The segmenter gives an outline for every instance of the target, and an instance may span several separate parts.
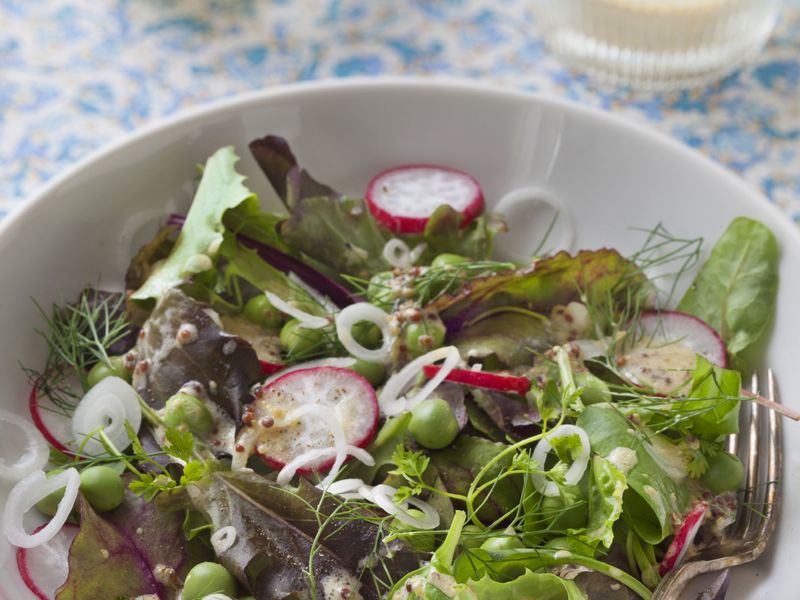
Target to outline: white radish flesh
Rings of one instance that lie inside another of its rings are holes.
[[[367,445],[373,438],[377,429],[379,415],[374,389],[364,378],[352,370],[333,367],[319,367],[294,371],[280,377],[261,389],[252,405],[252,419],[241,435],[253,440],[256,450],[268,465],[276,469],[282,469],[290,465],[302,473],[329,469],[336,461],[336,457],[358,454],[357,450]]]
[[[80,529],[76,526],[68,523],[48,542],[33,548],[17,548],[17,564],[20,575],[24,583],[36,597],[42,600],[50,600],[55,598],[57,590],[66,582],[69,571],[68,557],[71,544]]]
[[[483,211],[484,199],[482,190],[476,179],[464,172],[447,167],[428,165],[410,165],[387,170],[379,174],[370,181],[366,195],[368,206],[378,221],[394,232],[405,233],[422,233],[429,218],[440,205],[448,205],[463,215],[462,226],[467,224],[479,215]]]
[[[675,537],[669,546],[659,566],[659,574],[663,576],[676,567],[680,565],[685,556],[702,524],[709,507],[708,503],[700,501],[688,514],[676,533]]]

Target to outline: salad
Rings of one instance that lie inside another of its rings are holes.
[[[767,401],[741,389],[746,357],[766,332],[775,310],[779,248],[763,223],[736,218],[703,260],[702,240],[678,238],[660,225],[642,233],[642,248],[631,256],[606,248],[547,252],[547,239],[525,265],[492,259],[492,242],[514,224],[486,211],[480,182],[460,170],[431,165],[408,165],[377,173],[361,198],[347,197],[309,175],[280,136],[252,141],[250,150],[285,207],[281,213],[265,212],[238,172],[233,147],[220,148],[200,169],[195,197],[187,215],[173,215],[131,261],[122,292],[87,287],[78,298],[42,311],[46,363],[29,366],[31,422],[2,411],[0,420],[26,438],[17,457],[0,463],[0,477],[15,482],[1,520],[24,582],[37,598],[64,600],[378,599],[471,600],[529,597],[566,600],[649,598],[661,577],[701,548],[721,542],[735,518],[743,464],[725,450],[725,437],[737,432],[740,403]],[[678,279],[697,266],[697,275],[686,293],[678,297]],[[35,508],[46,522],[34,531],[25,527],[24,516]]]

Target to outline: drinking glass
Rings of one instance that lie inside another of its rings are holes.
[[[546,41],[553,51],[574,65],[590,73],[601,82],[644,89],[661,90],[688,87],[710,82],[732,72],[762,49],[773,30],[782,0],[532,0],[536,10],[535,16]]]

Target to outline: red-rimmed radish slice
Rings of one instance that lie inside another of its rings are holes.
[[[504,393],[526,394],[530,388],[531,384],[530,380],[524,377],[495,373],[458,368],[454,368],[444,377],[445,381],[467,385],[473,387],[491,390]],[[432,378],[442,369],[438,365],[427,365],[422,369],[427,378]]]
[[[642,314],[632,331],[636,344],[627,350],[619,362],[621,374],[633,384],[653,389],[656,393],[667,394],[680,393],[694,370],[697,354],[701,355],[714,364],[723,367],[727,364],[725,344],[717,333],[701,319],[679,311],[650,311]]]
[[[75,454],[74,448],[71,447],[72,429],[71,420],[65,415],[61,414],[47,397],[39,393],[38,383],[34,383],[29,394],[29,410],[33,423],[49,444],[58,451],[71,456]]]
[[[709,507],[708,503],[701,501],[692,508],[678,529],[674,538],[670,544],[659,566],[659,574],[663,576],[680,564],[685,557],[687,552],[700,528]]]
[[[260,360],[261,371],[262,375],[268,376],[273,375],[282,371],[287,367],[283,364],[274,363],[266,360]]]
[[[3,430],[3,451],[4,456],[0,457],[0,478],[9,481],[18,481],[28,476],[31,472],[43,468],[49,460],[49,451],[47,443],[36,427],[26,419],[14,413],[4,410],[0,410],[0,424]]]
[[[691,349],[694,353],[702,355],[711,362],[718,366],[723,367],[727,366],[727,352],[724,342],[717,332],[702,320],[692,315],[677,311],[649,311],[642,314],[638,323],[639,334],[651,339],[657,344],[679,343]]]
[[[16,552],[16,558],[18,570],[23,581],[30,591],[40,600],[54,600],[57,591],[67,580],[69,568],[68,563],[69,548],[79,529],[76,525],[67,523],[50,541],[34,548],[18,548]]]
[[[369,207],[375,218],[394,233],[422,233],[430,217],[439,206],[446,204],[463,215],[462,227],[466,225],[482,213],[484,205],[484,199],[481,187],[477,180],[465,172],[448,167],[433,165],[408,165],[385,170],[374,177],[368,184],[366,198]]]
[[[310,458],[297,467],[296,472],[304,474],[326,470],[333,466],[343,446],[361,449],[371,442],[377,430],[379,415],[375,391],[366,379],[353,370],[335,367],[318,367],[296,370],[279,377],[261,390],[252,404],[252,419],[240,438],[252,439],[256,451],[269,467],[280,469],[310,452]],[[343,439],[337,439],[337,431],[341,431]]]

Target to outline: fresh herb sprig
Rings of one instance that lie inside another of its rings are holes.
[[[36,385],[39,392],[49,397],[57,409],[67,415],[71,414],[78,400],[89,387],[87,376],[89,368],[97,362],[104,362],[111,368],[108,350],[131,332],[124,308],[124,296],[104,293],[89,286],[82,291],[77,303],[61,305],[54,304],[49,314],[37,301],[33,301],[44,322],[46,327],[36,331],[47,343],[47,357],[42,371],[22,366],[32,384]],[[78,380],[81,390],[75,390],[72,381]]]

